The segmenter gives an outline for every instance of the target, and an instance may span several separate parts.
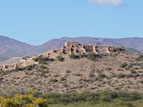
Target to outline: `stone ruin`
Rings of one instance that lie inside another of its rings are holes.
[[[64,46],[61,46],[63,47],[57,50],[55,50],[49,51],[43,54],[43,55],[47,57],[47,56],[50,57],[54,58],[58,55],[68,55],[72,53],[76,54],[74,55],[78,54],[76,55],[80,54],[81,55],[86,54],[91,52],[97,54],[108,54],[112,52],[113,52],[113,51],[115,47],[111,46],[103,46],[88,44],[81,44],[77,42],[66,42]]]
[[[112,52],[113,52],[116,47],[110,46],[95,45],[87,44],[81,44],[77,42],[66,42],[64,46],[61,46],[63,47],[57,50],[54,50],[46,52],[43,54],[42,55],[43,57],[47,57],[55,59],[58,55],[66,56],[67,55],[71,55],[69,54],[74,53],[76,55],[83,55],[91,52],[97,54],[108,54]],[[32,59],[38,56],[33,56],[33,57],[25,59],[23,59],[19,61],[16,63],[9,65],[0,65],[0,69],[4,71],[9,70],[16,69],[18,66],[18,68],[22,68],[28,66],[28,65],[39,64]]]
[[[23,68],[29,65],[37,64],[38,63],[34,61],[33,58],[26,58],[28,59],[23,59],[15,63],[7,65],[0,65],[0,69],[4,71],[11,70],[18,68]]]

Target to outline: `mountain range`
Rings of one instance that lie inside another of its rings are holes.
[[[143,51],[143,38],[134,37],[130,38],[124,38],[114,39],[104,38],[86,37],[79,37],[73,38],[65,37],[58,39],[54,39],[50,40],[47,42],[41,45],[37,46],[32,45],[18,41],[14,39],[9,38],[4,36],[0,36],[0,57],[4,57],[23,56],[27,56],[36,55],[45,52],[49,50],[57,49],[61,47],[66,42],[78,42],[84,44],[88,44],[105,45],[120,46],[132,49],[132,50]]]

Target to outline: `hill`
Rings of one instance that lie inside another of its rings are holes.
[[[2,66],[1,76],[0,83],[0,90],[8,91],[12,87],[17,91],[23,91],[32,88],[38,91],[43,92],[58,92],[63,93],[73,91],[83,92],[89,90],[87,91],[95,92],[99,90],[110,90],[117,91],[121,90],[124,91],[139,92],[143,92],[143,78],[142,80],[143,72],[143,56],[131,52],[121,47],[90,45],[83,45],[76,42],[72,43],[67,43],[61,48],[57,50],[49,51],[41,55],[28,58],[25,58],[16,64],[14,65],[6,65]]]

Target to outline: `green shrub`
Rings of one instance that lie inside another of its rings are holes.
[[[73,54],[75,53],[72,53],[68,56],[72,59],[78,59],[79,57],[80,56]]]
[[[22,58],[26,60],[31,57],[27,56],[24,56],[26,57],[24,57]]]
[[[138,61],[142,61],[143,59],[143,55],[139,55],[136,59]]]
[[[91,60],[95,60],[95,53],[90,52],[90,53],[87,54],[87,58]]]
[[[59,80],[61,81],[65,81],[67,79],[63,77]]]
[[[43,69],[47,69],[47,66],[43,65],[41,65],[40,68]]]
[[[58,56],[56,57],[58,61],[64,61],[64,58],[62,56]]]
[[[139,93],[115,91],[98,91],[94,93],[90,92],[85,92],[79,93],[75,91],[73,91],[66,93],[50,93],[52,92],[44,93],[31,91],[20,94],[14,93],[17,94],[12,96],[6,95],[0,95],[0,106],[3,107],[89,107],[87,106],[92,107],[142,107],[143,98],[143,94]]]
[[[58,80],[56,79],[50,79],[50,82],[58,82]]]
[[[71,73],[71,71],[67,70],[66,73]]]
[[[126,63],[124,63],[119,66],[123,68],[124,68],[129,64]]]
[[[91,52],[87,54],[86,57],[91,60],[95,61],[97,59],[102,57],[104,55],[98,54],[96,54],[92,52]]]
[[[4,78],[0,77],[0,81],[4,80],[2,79]]]
[[[16,65],[15,71],[20,71],[25,70],[25,67],[20,67]]]
[[[49,70],[44,70],[40,69],[38,72],[39,72],[41,77],[47,77],[47,75],[45,74],[49,73]]]
[[[135,69],[131,69],[130,71],[133,75],[134,74],[136,73]]]
[[[123,78],[127,76],[126,75],[122,73],[120,73],[116,76],[119,78]]]
[[[33,69],[35,65],[30,65],[25,68],[28,70],[32,70]]]
[[[102,73],[101,73],[99,74],[98,75],[98,79],[102,79],[106,77],[106,75]]]
[[[72,75],[78,76],[82,76],[83,75],[79,73],[76,73]]]
[[[0,70],[0,75],[3,75],[5,72],[2,70]]]
[[[55,60],[48,57],[45,57],[41,55],[33,59],[35,62],[39,62],[41,64],[47,64],[47,61],[53,61]]]
[[[124,68],[127,70],[131,69],[132,67],[131,63],[130,65],[128,65]]]
[[[45,78],[48,77],[45,72],[41,72],[40,76]]]
[[[89,75],[89,77],[95,77],[94,72],[90,72]]]
[[[118,47],[114,48],[113,52],[121,53],[122,52],[126,52],[126,49],[123,47]]]
[[[112,69],[113,68],[108,68],[110,67],[106,68],[107,71],[111,71]]]

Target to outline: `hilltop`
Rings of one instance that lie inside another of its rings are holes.
[[[123,47],[130,48],[131,51],[139,53],[139,51],[143,51],[142,42],[143,44],[143,38],[129,38],[113,39],[103,38],[85,37],[81,37],[71,38],[65,37],[58,39],[49,40],[49,41],[41,45],[36,46],[34,45],[30,45],[26,43],[10,38],[4,36],[0,36],[0,61],[4,61],[12,57],[31,56],[40,54],[49,50],[58,49],[62,46],[63,46],[65,42],[78,42],[82,44],[87,44],[102,45],[106,45],[119,46]]]
[[[16,63],[12,65],[3,65],[1,69],[0,90],[6,89],[5,91],[9,90],[12,86],[16,91],[23,91],[32,88],[38,91],[43,92],[58,92],[63,93],[72,91],[76,91],[81,92],[88,91],[95,92],[99,90],[110,90],[117,91],[117,90],[137,92],[143,92],[143,78],[142,80],[143,72],[143,56],[131,52],[122,47],[116,47],[104,45],[85,45],[75,42],[67,42],[62,48],[55,50],[51,50],[40,55],[31,57],[26,57]]]

